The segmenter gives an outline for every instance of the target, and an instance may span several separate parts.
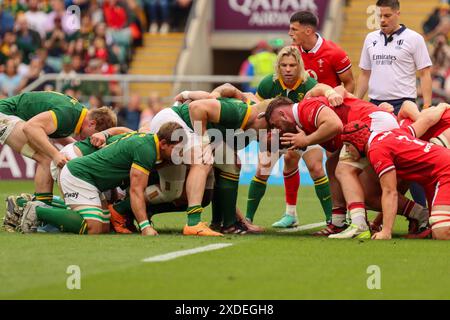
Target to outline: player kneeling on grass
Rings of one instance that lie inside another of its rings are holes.
[[[64,145],[76,141],[70,136],[73,134],[83,139],[93,134],[115,126],[117,122],[117,118],[113,111],[107,107],[89,110],[75,99],[69,96],[56,92],[30,92],[0,100],[0,144],[6,144],[14,150],[29,158],[34,159],[37,163],[35,179],[35,199],[50,204],[52,200],[53,181],[50,174],[50,164],[52,160],[61,169],[68,160],[52,143],[49,137]]]
[[[96,151],[100,148],[113,142],[121,138],[123,134],[133,131],[125,127],[113,127],[92,135],[92,136],[80,141],[77,141],[66,145],[59,151],[68,159],[74,159],[79,157],[88,155]],[[9,232],[14,232],[20,223],[20,220],[26,203],[33,200],[33,196],[29,194],[23,193],[19,196],[11,195],[6,198],[6,211],[2,226]],[[51,201],[45,202],[48,205],[59,208],[67,208],[64,202],[59,196],[53,196]],[[50,171],[53,179],[56,183],[58,181],[61,168],[59,167],[52,161],[50,165]],[[49,232],[58,231],[54,227],[48,226],[43,226],[38,228],[38,231]]]
[[[175,123],[170,122],[161,127],[157,134],[146,134],[135,132],[130,133],[104,148],[87,156],[74,159],[68,162],[61,172],[60,177],[60,186],[66,202],[72,210],[50,208],[39,202],[29,202],[25,207],[19,228],[25,233],[35,232],[38,220],[57,226],[61,226],[62,231],[84,234],[95,234],[109,232],[110,215],[107,211],[103,210],[99,193],[120,186],[125,182],[130,181],[130,194],[132,210],[141,230],[141,235],[157,235],[156,231],[151,227],[147,217],[144,192],[147,186],[150,170],[171,160],[173,148],[181,141],[171,141],[172,134],[181,127]]]
[[[450,161],[450,150],[432,144],[415,138],[415,135],[421,136],[430,125],[418,121],[411,125],[410,129],[398,129],[387,131],[383,133],[372,133],[367,125],[361,121],[354,121],[347,124],[343,129],[342,139],[348,152],[355,160],[366,154],[379,177],[382,190],[383,227],[381,231],[373,235],[372,239],[391,239],[397,208],[397,177],[410,181],[416,181],[424,186],[431,211],[430,222],[432,229],[432,235],[434,239],[450,240],[450,170],[448,165]]]

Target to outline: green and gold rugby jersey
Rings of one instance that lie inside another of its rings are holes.
[[[75,146],[78,147],[83,156],[89,155],[90,154],[99,150],[99,149],[91,144],[90,137],[89,137],[85,139],[74,143]],[[127,133],[123,133],[125,134],[122,134],[111,136],[106,140],[106,145],[108,145],[121,138],[128,134]]]
[[[105,147],[89,155],[70,160],[67,164],[68,168],[72,175],[89,183],[97,187],[101,191],[109,190],[127,183],[129,180],[130,170],[134,168],[148,174],[155,165],[160,162],[159,145],[159,141],[157,135],[131,132]]]
[[[74,98],[57,92],[45,91],[39,92],[29,92],[14,96],[6,99],[0,100],[0,113],[16,116],[26,121],[43,112],[50,111],[57,130],[48,137],[52,138],[61,138],[69,136],[74,133],[77,134],[80,132],[83,121],[87,115],[88,109],[81,104]]]
[[[265,99],[274,98],[278,96],[283,96],[287,97],[296,103],[304,99],[305,94],[317,84],[317,82],[313,77],[308,77],[307,81],[303,83],[300,79],[297,82],[293,87],[294,88],[289,88],[286,86],[281,78],[279,78],[275,81],[273,81],[273,75],[268,75],[261,81],[258,87],[257,92],[257,96],[261,99]]]
[[[225,136],[225,129],[244,129],[248,121],[251,111],[251,105],[253,102],[246,103],[240,100],[232,98],[217,98],[221,105],[221,110],[220,114],[219,123],[207,123],[207,129],[212,128],[219,129]],[[171,107],[193,131],[194,130],[189,113],[189,104],[181,104],[183,105]]]

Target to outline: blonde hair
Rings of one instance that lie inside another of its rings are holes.
[[[290,56],[294,57],[297,62],[299,66],[298,71],[298,77],[302,82],[302,83],[306,82],[309,77],[308,73],[305,69],[304,64],[299,51],[297,47],[291,46],[287,46],[280,50],[279,54],[278,52],[277,60],[275,68],[276,71],[273,78],[273,82],[280,78],[282,78],[281,73],[280,67],[281,61],[285,56]]]
[[[99,132],[107,129],[113,127],[117,126],[117,117],[113,110],[109,107],[103,106],[104,107],[89,110],[89,119],[97,121],[96,122],[96,130]]]

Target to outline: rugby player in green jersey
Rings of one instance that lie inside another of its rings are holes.
[[[212,225],[217,226],[223,223],[222,233],[247,233],[247,228],[236,219],[236,204],[240,170],[239,160],[237,156],[237,149],[245,147],[246,143],[241,139],[235,147],[236,130],[240,130],[243,138],[259,139],[260,129],[266,129],[267,125],[264,118],[259,117],[266,109],[269,101],[255,103],[248,101],[247,103],[235,98],[218,98],[197,100],[172,109],[179,115],[192,131],[196,128],[195,133],[201,141],[205,142],[205,133],[214,137],[214,157],[215,183],[213,203],[213,218]],[[193,176],[197,185],[198,190],[204,190],[205,176]],[[231,136],[227,135],[227,130],[231,129],[233,133]],[[197,92],[188,93],[190,100],[191,94],[196,96]],[[206,142],[202,147],[209,147]]]
[[[127,134],[100,150],[89,155],[71,160],[62,170],[60,176],[60,185],[66,203],[72,210],[43,207],[43,204],[36,201],[27,203],[21,220],[20,229],[26,233],[36,231],[38,221],[60,226],[63,231],[83,234],[84,233],[95,234],[109,232],[109,211],[103,210],[99,193],[129,183],[130,185],[130,194],[132,210],[139,225],[142,235],[153,235],[157,234],[148,221],[145,202],[145,189],[147,187],[150,170],[158,166],[171,161],[173,148],[182,140],[172,141],[172,133],[181,128],[177,123],[170,122],[163,125],[157,134],[149,134],[134,132]]]
[[[314,78],[310,77],[304,66],[301,56],[297,48],[288,46],[282,49],[278,54],[275,74],[266,76],[260,83],[257,90],[257,98],[262,99],[267,99],[285,95],[295,102],[299,102],[312,90],[321,95],[326,95],[334,106],[342,103],[342,97],[335,92],[330,86],[323,84],[318,84]],[[326,221],[331,221],[332,204],[328,179],[323,167],[323,149],[318,145],[307,147],[304,151],[298,150],[285,152],[283,173],[286,197],[286,209],[283,217],[271,226],[279,228],[295,227],[298,223],[296,208],[298,191],[300,184],[298,163],[302,157],[314,182],[316,194],[322,206]],[[259,160],[256,174],[251,182],[248,196],[246,218],[252,221],[261,200],[265,193],[268,178],[274,163],[266,161],[266,166]],[[259,159],[269,155],[260,154]]]
[[[60,144],[65,145],[75,141],[70,135],[76,135],[83,139],[93,134],[115,126],[117,122],[117,118],[113,111],[106,107],[89,110],[72,97],[56,92],[28,92],[9,98],[0,100],[0,144],[5,144],[25,156],[36,160],[37,164],[35,179],[35,200],[51,203],[52,199],[53,181],[50,174],[50,162],[52,161],[59,167],[63,167],[68,160],[52,143],[49,138],[54,139]]]

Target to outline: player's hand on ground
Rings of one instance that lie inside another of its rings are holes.
[[[106,138],[104,134],[100,132],[97,132],[90,137],[90,141],[91,143],[94,147],[99,148],[105,145],[106,143]]]
[[[152,227],[150,226],[145,228],[141,231],[141,235],[144,236],[154,236],[158,235],[158,232]]]
[[[63,168],[66,163],[70,160],[70,158],[66,156],[66,155],[62,153],[58,153],[52,160],[55,165],[60,168]]]
[[[372,237],[372,239],[377,240],[388,240],[392,239],[392,234],[388,232],[382,231],[375,233]]]
[[[302,129],[297,126],[296,128],[297,128],[298,133],[294,134],[295,133],[286,133],[280,138],[282,146],[287,147],[289,147],[289,150],[302,149],[307,147],[308,145],[307,137],[305,133]]]
[[[343,102],[343,98],[339,93],[335,92],[335,93],[330,94],[327,99],[331,106],[335,107],[341,105]]]

